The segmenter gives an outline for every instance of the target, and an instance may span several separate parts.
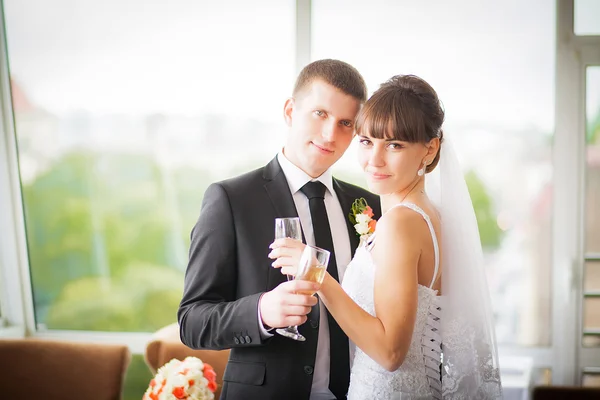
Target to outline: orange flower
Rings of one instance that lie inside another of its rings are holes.
[[[162,392],[166,384],[166,380],[165,382],[164,380],[159,390],[156,394],[154,393],[150,393],[150,395],[149,395],[152,400],[158,400],[160,395]]]
[[[191,378],[188,382],[188,384],[190,387],[194,385],[195,381],[192,379]]]
[[[217,385],[215,381],[211,380],[209,380],[207,387],[210,391],[214,393],[217,389]]]
[[[210,364],[204,363],[204,367],[203,372],[205,378],[209,381],[213,381],[215,380],[217,375],[213,368]]]
[[[365,211],[364,209],[363,214],[367,215],[367,216],[372,218],[374,215],[372,208],[370,206],[366,206]]]
[[[178,399],[184,399],[188,396],[187,395],[185,392],[184,387],[177,387],[173,389],[172,394]]]
[[[368,226],[371,232],[375,232],[376,226],[377,221],[375,220],[371,220],[370,222],[369,220]]]

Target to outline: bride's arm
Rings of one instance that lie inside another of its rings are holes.
[[[421,217],[412,211],[403,209],[394,209],[378,224],[376,244],[372,250],[372,255],[376,268],[374,288],[374,298],[376,317],[372,316],[355,303],[345,292],[337,281],[327,274],[319,293],[327,308],[350,339],[363,351],[379,364],[391,372],[398,369],[402,364],[410,346],[418,304],[418,282],[417,271],[418,261],[421,253],[420,232],[414,232],[421,226],[417,222]]]

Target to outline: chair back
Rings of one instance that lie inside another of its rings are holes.
[[[9,340],[0,340],[0,358],[2,366],[0,376],[1,397],[14,400],[42,398],[61,400],[116,400],[121,399],[125,373],[130,361],[130,353],[126,345],[79,343],[33,339],[11,339]]]

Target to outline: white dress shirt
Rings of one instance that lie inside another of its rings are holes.
[[[315,241],[308,199],[300,190],[306,183],[312,180],[322,182],[327,188],[324,201],[330,225],[339,278],[341,283],[347,265],[351,260],[351,248],[344,213],[333,187],[332,173],[329,169],[319,177],[314,179],[288,160],[283,153],[279,151],[277,158],[288,183],[302,227],[307,244],[315,246]],[[328,321],[325,306],[320,302],[320,315],[317,347],[310,400],[330,400],[336,398],[329,389],[330,357],[330,346]],[[259,323],[264,336],[273,336],[263,328],[259,310]]]

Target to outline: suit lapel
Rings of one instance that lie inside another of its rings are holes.
[[[348,217],[351,211],[352,204],[355,199],[351,195],[347,193],[342,186],[339,181],[334,178],[333,183],[334,188],[343,211],[349,236],[351,247],[351,256],[353,256],[359,244],[359,238],[354,227],[350,221]]]
[[[263,176],[267,181],[264,186],[275,210],[278,218],[299,217],[285,176],[276,158],[274,158],[265,168]]]
[[[272,204],[276,218],[281,218],[298,217],[296,207],[285,176],[276,157],[264,168],[263,177],[266,181],[264,185],[265,190]],[[279,269],[274,268],[270,268],[268,280],[268,291],[287,280],[285,276],[281,273]],[[272,223],[274,234],[274,221],[268,221],[265,223]],[[302,235],[304,239],[303,231]]]

